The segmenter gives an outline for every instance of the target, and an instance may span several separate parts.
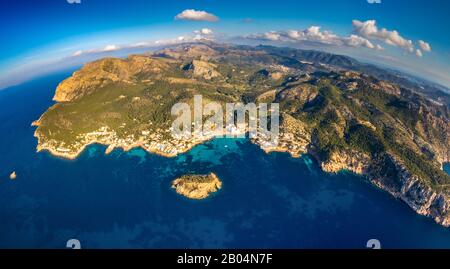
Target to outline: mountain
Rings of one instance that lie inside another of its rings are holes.
[[[193,95],[203,95],[203,103],[216,102],[222,104],[233,102],[279,102],[281,114],[279,144],[275,147],[267,146],[263,138],[257,137],[251,140],[265,151],[285,151],[295,157],[306,153],[314,156],[324,171],[335,172],[346,170],[365,176],[367,180],[402,200],[418,213],[430,217],[444,226],[450,226],[450,176],[441,170],[443,163],[449,162],[450,150],[449,103],[442,103],[446,93],[425,91],[415,83],[374,66],[362,64],[348,57],[321,52],[262,46],[254,47],[211,43],[178,44],[150,54],[132,55],[125,59],[107,58],[89,63],[58,85],[54,98],[56,104],[51,107],[33,124],[37,126],[35,135],[38,139],[38,151],[47,150],[55,155],[68,158],[76,158],[87,145],[97,143],[108,145],[108,152],[118,147],[127,150],[138,146],[155,153],[172,157],[214,137],[200,134],[188,138],[173,137],[170,130],[172,121],[171,110],[174,104],[181,102],[192,104]],[[442,101],[431,100],[432,95],[441,96]]]
[[[362,63],[347,56],[333,54],[320,51],[295,49],[283,47],[263,46],[261,45],[255,48],[267,51],[275,56],[280,55],[288,58],[295,59],[301,62],[309,62],[319,68],[324,65],[337,69],[350,70],[370,75],[381,80],[386,80],[397,83],[410,90],[425,96],[426,97],[444,104],[449,105],[450,103],[450,89],[444,87],[435,83],[414,77],[395,70],[385,69],[379,67],[371,64]]]

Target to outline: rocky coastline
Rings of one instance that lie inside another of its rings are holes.
[[[346,170],[365,177],[373,184],[389,193],[409,205],[418,214],[433,218],[437,223],[446,227],[450,227],[450,197],[444,194],[434,191],[419,180],[417,176],[411,175],[399,159],[389,156],[395,164],[400,177],[401,186],[393,187],[385,183],[386,179],[375,175],[372,171],[376,168],[370,157],[366,154],[360,152],[354,151],[347,152],[343,151],[332,153],[329,159],[325,161],[321,160],[313,150],[310,144],[302,143],[298,142],[294,148],[292,140],[287,141],[281,140],[281,145],[274,147],[265,147],[257,140],[251,141],[260,146],[266,153],[275,152],[285,152],[290,154],[294,158],[301,157],[302,154],[311,154],[318,162],[322,170],[329,173],[337,173],[343,170]],[[119,144],[114,140],[102,139],[97,138],[89,141],[73,152],[63,152],[52,147],[47,144],[41,144],[41,141],[37,135],[39,142],[37,152],[45,150],[49,151],[52,155],[69,159],[74,159],[78,157],[88,145],[97,143],[108,146],[106,154],[110,153],[115,148],[121,148],[125,151],[138,147],[142,148],[148,152],[160,155],[166,157],[174,157],[181,153],[188,151],[197,144],[200,144],[212,138],[201,140],[193,140],[189,147],[179,148],[175,151],[164,151],[162,146],[155,146],[165,144],[150,144],[154,146],[146,146],[148,144],[141,141],[123,145]],[[177,189],[184,195],[193,199],[201,199],[208,196],[203,191],[187,190],[184,188]],[[212,173],[211,177],[215,183],[219,182],[216,176]],[[213,187],[206,187],[207,191]]]

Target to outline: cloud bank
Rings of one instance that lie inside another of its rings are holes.
[[[382,42],[387,45],[397,47],[418,57],[423,57],[423,52],[431,52],[431,48],[430,44],[422,40],[417,41],[418,48],[413,41],[405,38],[398,32],[394,30],[388,30],[384,28],[379,29],[376,24],[376,20],[368,20],[366,21],[352,20],[353,30],[353,34],[346,36],[341,36],[329,31],[322,31],[320,26],[312,26],[303,30],[274,31],[252,34],[242,37],[245,39],[260,41],[287,43],[312,43],[316,44],[342,47],[365,48],[377,51],[381,51],[385,48],[378,43]]]
[[[413,41],[405,38],[399,34],[396,30],[388,30],[384,28],[379,29],[376,24],[376,20],[368,20],[363,22],[358,20],[352,20],[353,32],[365,38],[373,40],[378,40],[382,41],[386,44],[393,46],[398,47],[410,53],[415,53],[417,57],[422,57],[423,55],[422,51],[429,52],[431,51],[431,46],[426,42],[422,40],[417,41],[419,48],[415,48]]]
[[[369,40],[360,36],[353,34],[349,36],[339,36],[329,31],[322,31],[320,26],[312,26],[308,28],[303,30],[276,31],[272,31],[264,33],[254,34],[248,35],[243,38],[262,41],[272,41],[296,43],[306,42],[310,42],[317,43],[325,45],[344,46],[353,47],[361,47],[378,50],[382,50],[382,46],[374,44]]]
[[[121,49],[130,47],[131,45],[124,47],[113,44],[109,44],[102,48],[91,49],[87,50],[78,50],[74,52],[71,56],[74,57],[80,56],[88,54],[100,53],[105,52],[110,52],[117,51]]]

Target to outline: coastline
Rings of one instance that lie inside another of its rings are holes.
[[[250,139],[250,142],[257,145],[267,154],[274,152],[282,152],[287,153],[293,158],[300,158],[304,154],[310,154],[320,165],[321,170],[328,173],[337,173],[344,170],[363,176],[369,180],[372,184],[389,193],[394,197],[401,200],[405,203],[418,214],[432,218],[437,223],[445,227],[450,227],[450,216],[445,213],[450,207],[450,200],[445,195],[435,192],[423,184],[419,184],[418,179],[407,172],[401,164],[397,164],[397,168],[401,171],[403,176],[402,180],[403,184],[401,190],[395,190],[383,183],[384,178],[374,178],[371,174],[371,160],[369,157],[359,153],[350,153],[342,152],[338,154],[339,158],[326,162],[320,159],[318,155],[314,153],[310,144],[306,145],[306,149],[293,151],[287,147],[278,146],[274,147],[264,147],[257,141]],[[72,160],[76,159],[87,147],[93,144],[97,144],[107,146],[105,153],[106,155],[112,152],[115,148],[120,148],[126,151],[136,148],[140,148],[151,154],[154,154],[168,158],[172,158],[178,155],[189,151],[196,146],[213,139],[214,137],[205,140],[192,143],[190,147],[179,149],[174,153],[170,154],[159,150],[155,148],[147,148],[143,140],[127,146],[114,144],[109,144],[104,141],[92,140],[85,144],[74,153],[63,153],[49,147],[42,147],[38,141],[37,152],[47,151],[54,156]],[[426,196],[426,202],[421,204],[411,198],[411,192],[419,192]],[[40,139],[35,131],[35,137]]]

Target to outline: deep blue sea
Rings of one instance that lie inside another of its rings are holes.
[[[116,150],[105,156],[105,146],[91,145],[77,160],[66,160],[35,152],[37,141],[33,136],[34,128],[30,126],[52,103],[51,99],[57,84],[71,73],[67,72],[46,77],[0,92],[0,248],[65,248],[67,239],[75,238],[79,240],[82,248],[365,248],[368,239],[379,239],[383,248],[450,248],[450,229],[441,227],[429,219],[416,214],[405,204],[373,186],[363,178],[344,172],[334,175],[323,173],[310,157],[293,158],[283,153],[266,154],[245,139],[216,139],[175,158],[165,158],[137,149],[127,152]],[[177,194],[170,188],[171,180],[185,173],[207,173],[216,172],[223,182],[223,189],[206,200],[192,201]],[[17,171],[17,180],[9,180],[9,174]]]

